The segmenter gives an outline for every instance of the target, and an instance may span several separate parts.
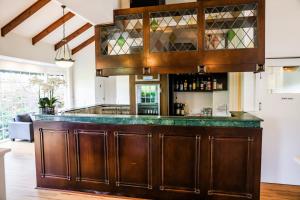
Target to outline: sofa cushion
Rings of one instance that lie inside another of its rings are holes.
[[[23,114],[21,115],[17,115],[15,119],[16,122],[32,122],[32,120],[29,114]]]

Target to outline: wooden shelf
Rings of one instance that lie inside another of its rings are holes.
[[[206,90],[202,90],[188,91],[176,91],[176,90],[173,92],[180,93],[210,93],[220,91],[228,91],[226,89],[220,90],[216,89],[218,90],[209,90],[211,91]]]

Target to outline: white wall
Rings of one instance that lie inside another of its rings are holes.
[[[186,104],[186,110],[187,114],[200,114],[202,109],[207,107],[211,108],[213,107],[213,103],[212,98],[213,100],[213,94],[211,93],[204,93],[186,92],[182,92],[184,93],[177,92],[179,93],[175,93],[175,100],[177,95],[177,102]]]
[[[266,0],[266,57],[283,57],[300,56],[300,50],[299,52],[300,42],[299,36],[300,34],[300,28],[299,24],[300,14],[300,0],[289,0],[285,1],[279,0]]]
[[[213,108],[213,114],[218,116],[227,114],[224,112],[226,111],[220,111],[219,109],[224,107],[225,110],[226,107],[229,108],[229,92],[227,91],[220,91],[216,92],[208,93],[203,92],[203,93],[188,92],[180,93],[181,92],[175,93],[175,100],[177,96],[177,102],[186,104],[186,110],[187,114],[192,115],[196,115],[201,114],[202,109],[205,108]]]
[[[73,68],[73,82],[74,104],[75,107],[81,107],[93,105],[98,104],[129,104],[129,76],[122,76],[100,77],[96,77],[95,72],[95,46],[96,45],[92,44],[83,49],[75,55],[75,64]]]
[[[246,72],[242,74],[242,100],[242,110],[247,112],[251,112],[255,111],[255,74],[251,72]]]
[[[0,55],[18,58],[30,60],[35,61],[37,61],[54,64],[54,61],[56,53],[55,53],[53,45],[48,44],[41,42],[40,42],[33,46],[32,43],[31,38],[26,38],[13,33],[10,33],[4,37],[0,37]]]
[[[74,102],[74,106],[77,107],[81,107],[90,105],[94,105],[96,101],[95,94],[96,75],[95,64],[95,45],[89,45],[76,54],[74,58],[75,58],[75,64],[73,67],[73,82]]]
[[[116,79],[116,103],[119,104],[130,104],[130,99],[129,82],[129,76],[117,76]]]

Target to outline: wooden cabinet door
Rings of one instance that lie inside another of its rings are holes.
[[[213,0],[209,1],[204,1],[203,4],[204,24],[205,28],[204,35],[204,44],[203,48],[204,50],[203,63],[209,72],[246,71],[255,71],[257,63],[263,65],[265,61],[264,60],[265,55],[264,51],[265,41],[264,31],[265,27],[264,22],[264,13],[265,11],[264,0],[252,1],[254,0],[236,0],[230,1]]]
[[[44,178],[62,179],[67,180],[71,180],[70,167],[71,163],[70,158],[69,145],[69,141],[70,137],[69,130],[42,129],[40,130],[41,148],[41,167],[42,165],[41,176]]]
[[[115,173],[115,187],[117,191],[121,193],[126,191],[128,194],[133,193],[138,193],[142,196],[153,190],[153,162],[152,133],[142,129],[138,130],[138,127],[136,131],[135,129],[130,130],[126,130],[118,129],[114,130],[114,149]]]
[[[71,169],[73,161],[71,157],[72,151],[70,147],[70,131],[68,128],[56,127],[48,127],[46,123],[42,123],[47,126],[38,126],[38,128],[35,127],[35,144],[36,154],[35,152],[37,167],[36,166],[37,184],[38,187],[51,187],[59,189],[63,189],[72,185],[73,179]]]
[[[159,188],[161,196],[166,198],[168,197],[176,199],[182,199],[187,198],[192,199],[196,199],[200,197],[201,189],[201,183],[202,185],[200,174],[201,163],[200,159],[201,149],[201,129],[195,128],[193,132],[182,127],[168,127],[163,129],[159,135],[160,151],[159,160],[160,158],[159,167]]]
[[[141,68],[145,66],[144,47],[144,20],[143,9],[136,9],[129,9],[132,11],[126,12],[127,11],[117,10],[121,12],[119,13],[115,9],[114,20],[114,24],[109,24],[96,26],[95,31],[95,35],[96,41],[95,45],[96,55],[96,68],[99,69],[112,68],[119,69],[118,75],[126,74],[126,72],[122,72],[121,68]]]
[[[109,173],[108,150],[108,140],[107,131],[99,129],[76,129],[75,131],[74,129],[75,147],[76,173],[76,181],[78,186],[81,190],[85,189],[104,190],[102,191],[108,190],[109,186]]]
[[[259,130],[252,129],[228,128],[215,128],[208,131],[209,145],[209,159],[208,163],[209,168],[207,172],[209,174],[208,195],[209,199],[216,200],[230,199],[234,200],[251,199],[258,199],[257,193],[259,189],[260,180],[257,180],[260,174],[260,168],[256,166],[260,165],[260,157],[259,146],[261,139],[255,134],[252,134]]]
[[[178,5],[170,5],[162,7],[153,7],[149,9],[149,25],[146,30],[148,34],[145,42],[149,42],[145,46],[149,48],[147,52],[147,66],[153,68],[158,68],[160,72],[165,74],[176,73],[181,69],[183,73],[190,72],[190,68],[197,69],[197,65],[201,64],[201,55],[199,52],[202,43],[199,37],[202,29],[199,29],[200,21],[198,15],[201,10],[198,3],[191,2],[193,3],[186,3]]]

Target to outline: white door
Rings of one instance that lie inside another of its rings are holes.
[[[298,73],[290,72],[290,74],[278,74],[278,69],[283,68],[275,65],[275,67],[273,62],[272,68],[268,67],[266,68],[266,72],[256,75],[256,99],[255,104],[256,110],[255,114],[265,120],[262,124],[263,130],[262,159],[262,181],[265,182],[285,184],[300,185],[300,167],[294,160],[295,157],[300,155],[300,93],[293,93],[298,86],[299,92],[300,92],[300,69]],[[291,83],[291,79],[295,79],[293,83]],[[280,88],[280,85],[285,86]],[[277,81],[281,82],[279,85]]]

